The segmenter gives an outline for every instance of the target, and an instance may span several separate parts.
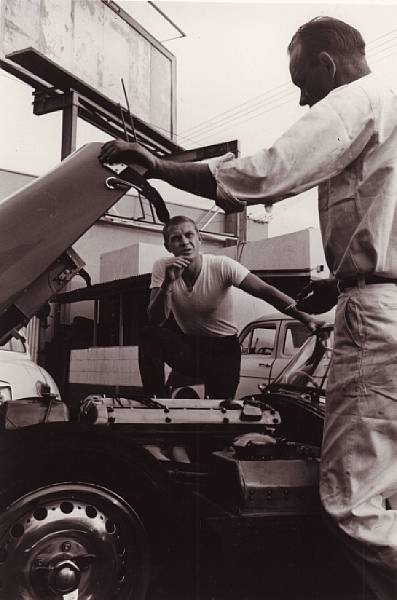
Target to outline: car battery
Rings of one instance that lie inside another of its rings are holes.
[[[237,456],[234,450],[225,450],[212,453],[211,479],[218,500],[227,505],[240,515],[267,516],[280,514],[291,515],[311,514],[319,511],[320,506],[318,492],[319,462],[317,458],[299,457],[272,459],[242,459]]]
[[[5,402],[0,405],[0,429],[15,429],[36,424],[48,422],[64,422],[69,421],[69,415],[67,405],[60,400],[48,398],[31,398],[27,399],[14,400]]]

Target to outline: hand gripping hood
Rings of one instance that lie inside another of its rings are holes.
[[[125,194],[125,190],[107,188],[106,179],[113,174],[97,161],[102,143],[89,143],[73,153],[51,171],[4,199],[0,203],[0,341],[5,341],[12,329],[26,322],[83,267],[84,263],[70,247],[82,234]]]

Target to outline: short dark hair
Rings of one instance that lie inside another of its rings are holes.
[[[338,55],[345,58],[350,58],[354,55],[359,55],[365,56],[365,43],[361,34],[357,29],[342,21],[331,17],[323,16],[319,16],[302,25],[295,33],[288,47],[288,53],[290,54],[297,44],[300,44],[308,59],[315,59],[321,51],[329,52],[332,55]]]
[[[199,233],[197,226],[194,220],[189,217],[182,215],[178,215],[169,219],[169,220],[165,225],[163,229],[163,232],[164,242],[166,246],[168,242],[168,234],[171,227],[187,222],[192,224],[197,233]]]

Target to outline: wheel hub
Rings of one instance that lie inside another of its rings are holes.
[[[36,582],[36,587],[46,592],[50,591],[58,596],[70,593],[79,588],[82,571],[95,561],[96,556],[92,554],[88,554],[76,555],[72,557],[66,557],[60,554],[59,556],[55,556],[49,557],[45,555],[39,556],[32,565],[32,582]],[[67,544],[71,546],[70,542],[64,542],[63,547]]]
[[[66,594],[71,592],[78,588],[81,574],[80,570],[74,562],[65,559],[58,564],[49,572],[48,579],[48,588],[57,594]]]

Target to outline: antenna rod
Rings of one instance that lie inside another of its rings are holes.
[[[137,138],[136,134],[135,127],[132,115],[130,108],[128,97],[125,86],[123,78],[121,78],[121,81],[122,85],[128,113],[131,127],[133,134],[133,138],[135,142],[137,142]]]
[[[122,107],[120,103],[118,104],[122,121],[123,128],[126,141],[128,142],[130,138],[127,130],[125,121]]]

